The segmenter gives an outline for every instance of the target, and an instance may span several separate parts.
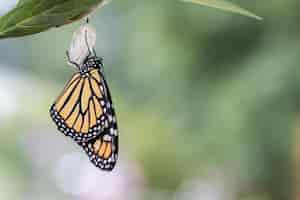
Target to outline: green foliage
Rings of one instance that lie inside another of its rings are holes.
[[[111,191],[120,197],[121,191],[126,191],[131,196],[136,194],[131,189],[140,192],[140,200],[184,200],[199,199],[207,194],[227,194],[222,199],[239,200],[288,200],[294,197],[293,188],[299,187],[294,180],[299,170],[293,162],[294,157],[299,158],[299,132],[294,129],[299,128],[300,110],[300,73],[298,53],[300,49],[298,20],[300,16],[298,0],[275,1],[270,4],[261,4],[261,1],[237,0],[229,0],[264,14],[268,19],[258,23],[250,19],[206,8],[202,8],[192,3],[186,4],[178,0],[155,0],[151,1],[123,0],[110,4],[110,9],[102,9],[94,15],[91,21],[97,29],[99,39],[96,46],[97,54],[104,58],[104,69],[112,93],[120,128],[120,161],[116,170],[127,168],[142,175],[141,180],[118,185],[115,172],[103,175],[113,177],[108,180],[113,182]],[[69,46],[72,33],[79,26],[75,24],[58,30],[52,29],[38,36],[15,40],[4,40],[0,41],[1,73],[1,93],[3,97],[0,105],[0,152],[0,185],[3,190],[0,194],[0,199],[38,199],[42,196],[48,199],[57,199],[64,200],[89,197],[77,196],[60,189],[61,185],[74,186],[74,191],[86,186],[85,178],[93,185],[103,185],[107,179],[95,178],[92,173],[93,168],[80,148],[57,131],[48,114],[49,105],[53,102],[74,70],[66,64],[65,51]],[[65,176],[70,185],[63,182],[57,182],[57,170],[65,156],[74,153],[77,159],[82,158],[82,170],[76,170],[81,166],[72,161],[67,165],[63,165],[66,173],[74,170],[75,177]],[[8,100],[16,108],[7,113]],[[90,188],[104,194],[109,190]],[[126,180],[136,175],[127,172]],[[109,197],[100,197],[95,195],[94,198],[104,199]],[[182,193],[192,195],[180,197]]]
[[[24,36],[41,32],[53,27],[57,27],[66,24],[71,23],[76,20],[80,19],[88,14],[93,10],[100,4],[107,2],[104,0],[33,0],[20,0],[16,8],[0,18],[0,38]],[[254,14],[240,7],[228,2],[220,0],[182,0],[185,2],[190,2],[205,6],[212,7],[227,11],[236,13],[257,19],[262,19]]]
[[[70,23],[77,19],[79,19],[87,14],[93,10],[98,4],[103,3],[103,0],[50,0],[23,0],[19,2],[16,8],[0,18],[0,38],[11,37],[16,37],[21,36],[28,35],[41,32],[46,30],[52,27],[55,27]]]
[[[205,6],[211,7],[231,12],[240,14],[246,16],[254,18],[258,20],[262,20],[262,18],[256,15],[251,12],[236,5],[227,1],[221,0],[183,0],[181,1],[188,2],[199,4]]]

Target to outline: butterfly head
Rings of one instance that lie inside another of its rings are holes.
[[[83,74],[87,73],[88,72],[92,69],[100,69],[102,72],[103,66],[103,59],[99,57],[95,56],[87,58],[83,64],[81,65],[80,69],[80,73]]]

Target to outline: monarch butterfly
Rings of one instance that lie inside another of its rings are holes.
[[[50,108],[50,115],[57,127],[63,134],[72,138],[81,146],[88,155],[92,163],[101,169],[110,171],[114,168],[118,155],[118,130],[115,111],[112,104],[112,101],[108,85],[104,76],[102,58],[98,58],[93,48],[93,56],[89,47],[87,37],[87,30],[85,33],[85,41],[88,48],[88,54],[82,64],[79,64],[72,61],[68,52],[67,53],[68,62],[75,66],[78,70],[67,83],[63,91]]]

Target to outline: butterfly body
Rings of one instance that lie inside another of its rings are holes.
[[[88,56],[82,65],[78,66],[78,72],[74,74],[70,80],[66,85],[62,93],[57,99],[50,109],[50,114],[58,129],[63,134],[72,138],[84,149],[93,164],[101,169],[110,171],[114,168],[118,155],[118,131],[115,113],[112,103],[111,97],[107,83],[104,76],[102,59],[95,56]]]

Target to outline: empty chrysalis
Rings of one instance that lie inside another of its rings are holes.
[[[74,32],[73,35],[70,46],[69,51],[69,57],[71,61],[78,64],[78,65],[82,65],[86,58],[89,54],[89,52],[92,52],[95,46],[96,42],[96,32],[95,28],[91,25],[87,23],[82,25],[81,25],[79,29]],[[68,64],[72,65],[71,63]]]

